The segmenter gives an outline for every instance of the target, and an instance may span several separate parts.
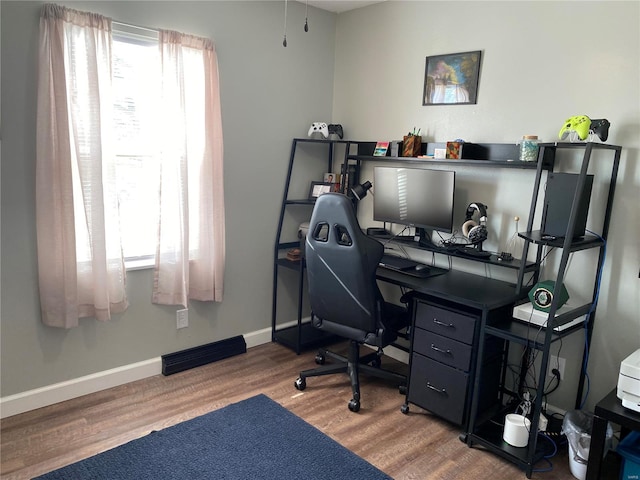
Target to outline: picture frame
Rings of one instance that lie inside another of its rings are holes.
[[[476,104],[477,100],[482,51],[471,51],[458,53],[430,56],[426,57],[423,97],[423,106],[434,105],[463,105]]]
[[[308,197],[309,200],[314,200],[318,198],[322,194],[331,192],[335,188],[335,184],[326,182],[311,181]]]
[[[340,173],[328,172],[323,174],[323,180],[325,183],[338,184],[340,183]]]
[[[389,146],[390,142],[386,141],[378,141],[376,144],[373,154],[373,156],[386,156]]]

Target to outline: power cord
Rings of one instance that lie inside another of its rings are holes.
[[[523,394],[523,399],[519,405],[516,410],[516,413],[520,413],[522,416],[527,417],[531,411],[532,403],[531,405],[530,394],[527,390]]]
[[[561,376],[559,371],[556,367],[552,371],[553,376],[546,388],[549,388],[549,387],[554,380],[556,380],[556,384],[555,385],[551,390],[546,390],[545,388],[545,392],[543,392],[543,395],[546,396],[552,393],[558,389],[561,381]]]

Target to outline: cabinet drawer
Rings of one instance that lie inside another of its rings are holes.
[[[411,373],[407,400],[443,418],[459,425],[463,422],[465,410],[468,376],[465,372],[453,368],[414,352],[412,356]]]
[[[415,314],[415,326],[462,342],[471,344],[473,340],[477,317],[437,307],[433,305],[420,302],[417,302]]]
[[[468,371],[470,366],[472,346],[432,332],[418,328],[414,329],[413,351],[458,369]]]

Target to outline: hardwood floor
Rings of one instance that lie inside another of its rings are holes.
[[[526,478],[523,472],[512,464],[480,448],[470,448],[461,442],[456,427],[412,405],[408,416],[399,412],[404,399],[397,389],[381,381],[362,376],[362,407],[359,413],[351,413],[347,407],[351,394],[348,378],[342,374],[308,379],[306,389],[300,393],[293,386],[300,370],[315,367],[313,350],[298,356],[285,347],[272,343],[252,348],[245,354],[166,377],[160,375],[4,419],[0,423],[1,445],[1,479],[28,479],[96,454],[147,434],[258,394],[263,393],[396,479],[460,479],[489,480]],[[562,450],[553,460],[553,471],[533,474],[533,478],[551,480],[571,479],[566,450]],[[386,357],[383,364],[399,370],[407,367]]]

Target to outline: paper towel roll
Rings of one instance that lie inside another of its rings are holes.
[[[518,414],[508,414],[505,418],[505,424],[503,434],[503,440],[510,445],[517,447],[526,447],[528,443],[531,424],[530,419]]]

